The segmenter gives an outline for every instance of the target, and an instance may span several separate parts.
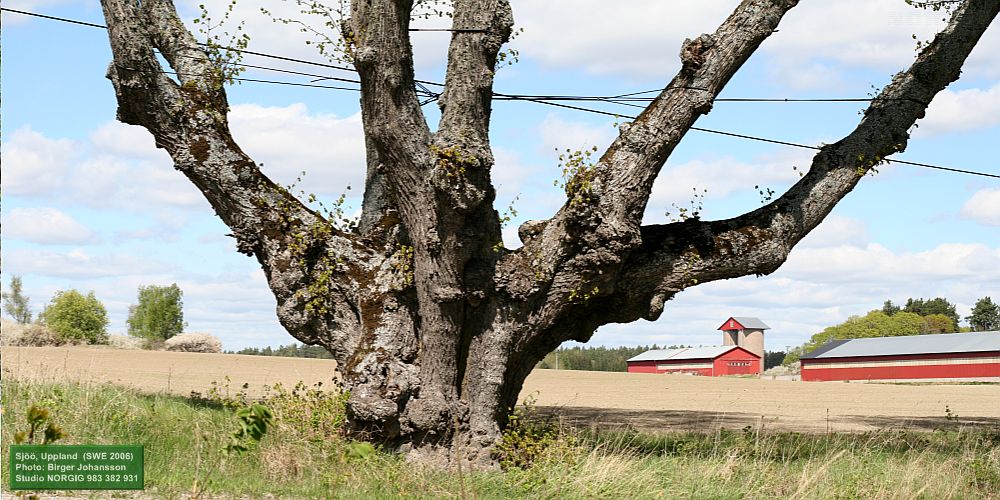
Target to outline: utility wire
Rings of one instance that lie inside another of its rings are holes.
[[[654,98],[639,98],[625,99],[633,96],[656,92],[661,92],[671,87],[660,89],[654,89],[615,96],[536,96],[513,94],[493,93],[493,98],[500,100],[520,100],[569,109],[627,119],[634,119],[638,117],[561,103],[556,101],[590,101],[603,102],[641,107],[621,101],[625,100],[646,101]],[[742,134],[691,126],[690,130],[762,142],[820,151],[820,147]],[[868,98],[810,99],[764,99],[742,98],[721,98],[714,101],[741,102],[862,102],[876,100]],[[220,47],[227,50],[274,59],[353,72],[357,71],[352,68],[227,47]],[[885,159],[887,163],[896,163],[932,169],[1000,179],[1000,175],[989,173],[941,166],[895,159]],[[268,80],[241,78],[232,78],[237,81],[339,90],[360,91],[360,89]],[[0,11],[4,11],[91,27],[107,29],[107,26],[70,19],[1,7]],[[443,84],[422,80],[415,80],[418,93],[431,96],[421,106],[439,98],[440,94],[432,92],[424,85],[444,86]],[[355,83],[361,83],[356,80],[307,74],[286,70],[243,64],[248,67]],[[422,32],[430,29],[414,29]],[[441,31],[461,31],[460,30],[442,30]],[[912,99],[893,99],[897,100],[914,100]]]
[[[30,16],[59,21],[96,28],[107,29],[107,26],[82,21],[59,17],[52,16],[36,13],[12,9],[4,7],[0,7],[0,11],[5,11]]]
[[[107,26],[98,24],[63,18],[36,13],[7,8],[0,8],[0,10],[30,16],[60,21],[87,26],[92,27],[107,29]],[[417,32],[446,32],[469,33],[485,33],[490,31],[487,29],[468,28],[464,29],[448,28],[408,28],[408,31]]]
[[[611,96],[547,95],[523,95],[495,94],[493,99],[508,100],[567,101],[599,101],[635,107],[643,107],[632,104],[626,104],[626,101],[645,102],[654,101],[654,97],[636,98],[632,96],[673,89],[706,90],[693,87],[672,87],[668,87]],[[876,99],[870,98],[715,98],[715,102],[868,102]],[[272,59],[352,72],[357,72],[354,68],[323,63],[230,47],[217,47],[225,50]],[[297,72],[289,70],[246,64],[240,65],[251,68],[312,77],[318,79],[313,81],[332,80],[354,83],[361,83],[357,80]],[[0,11],[4,11],[103,29],[108,29],[103,25],[2,7]],[[481,29],[442,29],[414,28],[410,31],[486,32]],[[443,87],[441,83],[423,80],[415,80],[416,83]],[[437,95],[424,88],[428,96]],[[203,46],[208,44],[198,43]]]
[[[692,126],[690,130],[762,142],[813,150],[821,150],[822,148],[815,146],[772,139],[749,135]],[[968,174],[1000,179],[1000,175],[990,173],[946,167],[924,163],[885,158],[886,163],[896,163],[945,171]],[[543,104],[610,116],[618,118],[634,119],[638,117],[575,106],[540,100],[533,101]]]

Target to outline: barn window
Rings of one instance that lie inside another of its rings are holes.
[[[733,367],[740,366],[750,366],[750,362],[748,361],[729,361],[727,365]]]

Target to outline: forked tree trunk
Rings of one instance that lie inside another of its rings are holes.
[[[871,104],[857,128],[839,142],[823,147],[802,179],[781,197],[757,210],[732,219],[642,226],[641,220],[654,181],[666,159],[698,117],[708,112],[723,86],[776,27],[796,0],[744,0],[716,32],[685,41],[681,49],[682,69],[637,120],[627,125],[595,165],[581,169],[567,184],[567,202],[551,219],[521,225],[522,248],[503,249],[490,176],[493,159],[488,139],[493,79],[498,52],[510,35],[513,19],[507,0],[455,0],[453,32],[438,130],[431,133],[416,98],[408,28],[413,2],[401,0],[355,0],[344,28],[362,84],[361,103],[368,155],[366,192],[359,231],[344,233],[268,179],[231,138],[227,121],[228,104],[217,70],[177,16],[170,0],[102,0],[115,59],[108,71],[118,96],[120,121],[146,127],[180,170],[201,190],[237,240],[239,251],[257,257],[277,298],[279,321],[299,341],[326,347],[335,357],[347,391],[350,426],[355,435],[410,452],[415,458],[458,458],[484,465],[527,376],[536,363],[566,340],[587,341],[600,324],[658,318],[665,302],[687,287],[715,280],[774,272],[796,243],[821,222],[869,169],[906,146],[908,131],[937,93],[958,77],[962,63],[1000,8],[1000,0],[969,0],[955,10],[947,27],[923,49],[909,70],[898,74]],[[176,82],[161,69],[153,50],[159,50],[177,74]]]

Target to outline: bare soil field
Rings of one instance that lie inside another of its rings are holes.
[[[232,391],[239,390],[244,383],[249,384],[248,393],[255,396],[262,393],[264,386],[279,383],[289,388],[300,381],[310,385],[320,382],[330,385],[336,363],[330,360],[241,355],[132,350],[126,350],[102,347],[5,347],[0,348],[2,376],[41,381],[107,382],[130,387],[147,392],[164,392],[187,396],[193,391],[207,393],[213,381],[223,385],[228,375]]]
[[[598,372],[537,370],[528,377],[521,398],[531,398],[542,412],[559,415],[566,423],[578,426],[629,427],[655,432],[762,426],[766,429],[814,432],[839,431],[862,431],[891,428],[930,429],[968,425],[1000,426],[1000,385],[898,385],[831,382],[813,382]],[[91,347],[2,347],[2,376],[43,381],[111,382],[150,392],[164,391],[181,395],[210,390],[212,381],[222,383],[228,375],[233,391],[248,383],[250,394],[259,394],[264,386],[279,382],[288,387],[302,380],[305,384],[330,383],[335,363],[327,360],[237,355],[138,351]],[[946,418],[946,406],[954,418]]]
[[[965,425],[1000,426],[1000,385],[901,385],[835,382],[815,382],[679,375],[542,370],[536,370],[528,377],[521,398],[534,395],[535,403],[545,411],[561,415],[564,421],[579,426],[629,426],[646,431],[711,430],[721,427],[740,428],[749,425],[767,429],[812,432],[864,431],[891,428],[924,430]],[[946,406],[953,417],[946,418]]]

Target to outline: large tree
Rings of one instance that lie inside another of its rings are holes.
[[[117,94],[119,121],[145,127],[172,157],[176,167],[199,188],[235,237],[239,251],[258,258],[278,302],[277,314],[281,323],[297,340],[329,349],[349,391],[349,425],[356,434],[409,451],[414,457],[449,456],[485,463],[526,376],[539,360],[566,340],[587,341],[599,325],[658,318],[667,299],[695,284],[777,270],[796,243],[817,226],[875,164],[906,147],[909,130],[939,91],[958,78],[963,62],[1000,8],[1000,0],[969,0],[955,7],[946,28],[921,49],[914,63],[877,94],[854,131],[817,153],[808,172],[786,193],[761,208],[732,219],[712,221],[695,218],[664,225],[641,225],[654,180],[672,151],[750,55],[772,34],[795,0],[744,0],[715,32],[684,41],[680,51],[682,69],[637,119],[621,128],[618,137],[593,165],[579,161],[566,185],[567,201],[550,219],[525,223],[518,229],[523,246],[515,250],[503,249],[490,174],[494,161],[489,142],[492,87],[499,52],[510,36],[514,18],[508,0],[455,0],[445,86],[440,99],[441,119],[432,133],[415,92],[413,57],[408,31],[414,0],[354,0],[340,25],[351,59],[361,80],[361,106],[367,150],[367,179],[360,226],[344,232],[266,177],[233,140],[227,121],[228,105],[217,66],[180,21],[170,0],[102,0],[114,59],[108,73]],[[179,84],[160,67],[156,49],[176,73]]]
[[[149,339],[164,341],[176,335],[181,334],[186,324],[183,318],[183,291],[174,283],[169,286],[161,286],[155,285],[139,286],[137,293],[137,304],[130,306],[127,322],[129,335]]]
[[[1000,306],[992,302],[991,297],[987,296],[978,300],[971,311],[971,315],[966,317],[973,331],[992,331],[1000,329]]]
[[[4,312],[8,313],[14,320],[21,324],[26,324],[30,323],[33,315],[30,305],[30,299],[23,294],[22,278],[17,275],[11,276],[9,292],[3,292],[2,297],[3,303],[2,307]]]

